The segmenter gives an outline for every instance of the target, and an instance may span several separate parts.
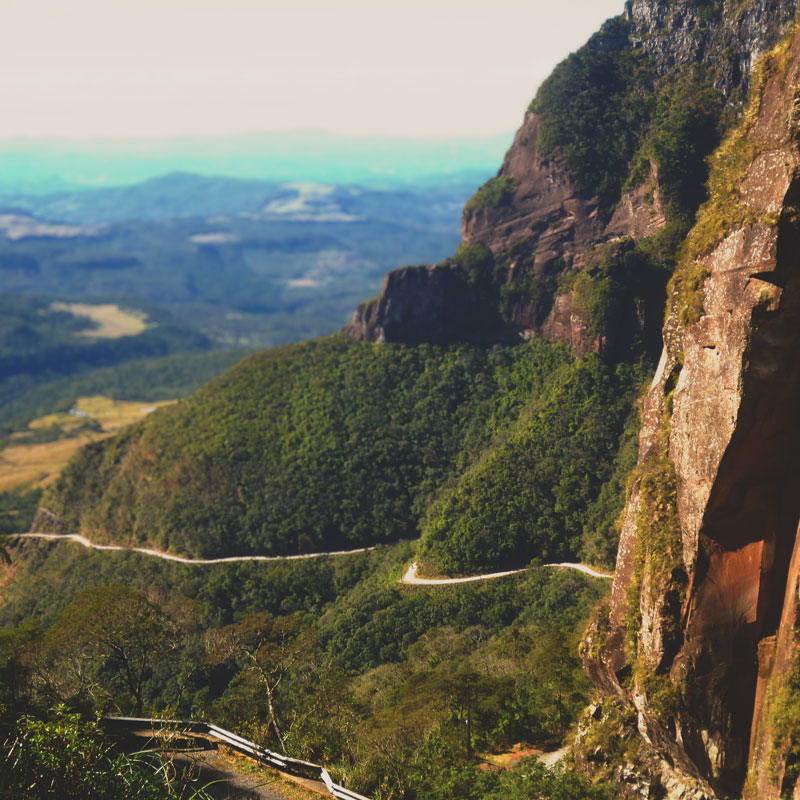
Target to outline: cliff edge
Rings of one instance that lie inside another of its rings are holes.
[[[521,340],[535,334],[569,344],[578,356],[595,351],[614,361],[642,351],[658,358],[667,277],[674,265],[675,247],[687,231],[704,196],[705,161],[735,118],[755,57],[777,41],[793,17],[797,0],[754,0],[750,2],[677,0],[629,0],[622,15],[608,21],[587,44],[560,64],[536,94],[497,175],[479,189],[464,208],[462,251],[482,246],[490,256],[468,280],[457,255],[442,264],[402,269],[387,276],[381,296],[359,306],[345,332],[356,340],[416,342],[431,334],[436,342],[488,342]]]
[[[589,675],[606,694],[618,696],[634,714],[639,735],[655,756],[686,781],[668,797],[743,797],[751,800],[798,796],[800,680],[797,631],[800,571],[799,517],[800,426],[793,415],[800,401],[800,40],[795,29],[757,67],[745,116],[715,154],[709,183],[712,192],[684,246],[680,265],[671,284],[663,352],[652,386],[643,402],[639,460],[625,513],[610,607],[591,626],[581,649]]]

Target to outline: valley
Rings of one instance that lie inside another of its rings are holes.
[[[444,256],[457,240],[458,212],[470,190],[458,176],[428,177],[424,193],[389,179],[378,189],[305,182],[286,183],[173,173],[137,185],[0,197],[0,264],[0,443],[5,445],[0,465],[0,529],[10,532],[30,524],[33,499],[82,445],[103,437],[100,429],[63,437],[51,432],[35,442],[28,428],[38,417],[72,410],[87,391],[145,407],[186,395],[256,348],[328,333],[342,326],[358,300],[378,289],[384,270],[403,255],[416,252],[420,259]]]
[[[537,91],[497,172],[467,197],[462,184],[420,180],[419,187],[326,182],[302,174],[274,182],[171,173],[132,187],[18,193],[3,218],[0,413],[6,463],[0,513],[9,560],[0,567],[0,700],[19,743],[31,735],[102,743],[102,733],[86,727],[95,715],[212,721],[272,752],[322,765],[337,784],[377,800],[786,800],[800,797],[800,643],[798,639],[797,426],[791,413],[800,387],[797,253],[800,240],[800,35],[797,0],[627,0],[622,11],[558,65]]]
[[[22,488],[42,489],[56,479],[70,459],[83,446],[107,437],[169,403],[165,401],[148,404],[114,400],[101,396],[78,398],[75,404],[68,412],[54,413],[32,420],[25,429],[11,434],[7,444],[0,452],[0,493]]]

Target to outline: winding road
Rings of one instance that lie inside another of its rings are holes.
[[[500,572],[460,578],[443,578],[429,579],[417,577],[418,565],[415,561],[409,567],[401,579],[402,583],[414,585],[448,585],[480,581],[490,580],[524,572],[532,568],[526,568],[504,572]],[[554,563],[540,565],[543,567],[564,568],[577,570],[592,577],[603,579],[613,579],[613,574],[599,572],[585,565],[576,563]]]
[[[308,559],[326,556],[341,556],[369,552],[376,549],[375,546],[350,550],[279,556],[237,556],[207,559],[201,558],[190,558],[171,554],[157,549],[119,545],[104,545],[95,543],[78,534],[22,533],[9,535],[13,539],[36,539],[52,541],[72,541],[90,550],[133,552],[169,561],[191,566],[203,566],[241,562],[272,562]],[[418,564],[414,561],[400,579],[402,583],[412,585],[448,585],[491,580],[527,571],[529,568],[458,578],[421,578],[417,576]],[[574,569],[595,578],[604,579],[612,579],[614,575],[597,571],[585,565],[577,563],[555,563],[541,565],[545,567]]]
[[[22,533],[12,534],[9,538],[31,538],[49,540],[67,540],[75,542],[89,549],[108,551],[121,551],[134,552],[165,560],[193,566],[201,566],[248,561],[267,562],[308,559],[324,556],[338,556],[369,552],[376,547],[359,548],[353,550],[278,556],[238,556],[208,559],[183,557],[167,553],[156,549],[115,545],[103,545],[92,542],[81,535],[70,534]]]

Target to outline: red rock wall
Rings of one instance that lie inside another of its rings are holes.
[[[800,538],[797,530],[783,600],[781,618],[777,634],[761,640],[758,655],[758,672],[749,755],[749,772],[744,793],[744,800],[777,800],[790,792],[794,798],[800,797],[800,782],[790,783],[796,778],[786,766],[792,759],[790,749],[797,746],[800,735],[800,721],[796,718],[787,738],[780,730],[780,725],[776,724],[776,714],[787,711],[783,706],[793,699],[787,683],[798,661],[797,627],[800,620]]]
[[[795,99],[800,81],[800,39],[793,40],[787,59],[778,59],[746,130],[754,154],[738,185],[738,204],[720,205],[716,214],[728,214],[729,231],[700,262],[709,273],[701,288],[704,313],[693,324],[681,325],[682,296],[676,291],[664,332],[665,350],[644,406],[639,458],[643,469],[658,449],[666,427],[668,455],[679,481],[676,496],[684,589],[676,574],[659,573],[647,539],[654,535],[650,520],[641,515],[641,478],[634,483],[623,526],[610,612],[610,631],[599,659],[587,659],[588,670],[599,687],[623,695],[638,711],[640,731],[652,746],[686,773],[707,783],[708,791],[720,797],[740,796],[745,779],[751,749],[751,730],[759,725],[764,704],[757,699],[759,653],[790,635],[784,628],[786,589],[800,511],[800,267],[800,179]],[[667,689],[677,701],[669,713],[656,706],[656,694]],[[639,620],[633,650],[626,643],[626,626]],[[636,591],[638,576],[657,575]],[[589,632],[590,641],[600,635],[597,628]]]
[[[497,175],[516,182],[509,202],[497,207],[487,207],[476,210],[465,209],[463,221],[463,240],[469,243],[484,243],[497,255],[503,254],[515,244],[531,236],[530,223],[547,223],[535,244],[534,271],[541,273],[557,258],[561,258],[567,268],[583,258],[588,245],[600,239],[604,227],[599,221],[596,198],[587,198],[580,191],[564,160],[556,154],[544,156],[537,149],[540,120],[536,114],[528,113]]]

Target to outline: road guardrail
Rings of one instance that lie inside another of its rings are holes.
[[[173,729],[180,731],[204,734],[221,742],[235,750],[255,759],[274,769],[301,777],[309,777],[320,780],[325,785],[332,796],[341,800],[370,800],[334,782],[326,769],[314,763],[294,758],[272,751],[214,724],[201,721],[113,716],[102,716],[101,721],[107,729],[122,728],[149,727],[154,730]]]

